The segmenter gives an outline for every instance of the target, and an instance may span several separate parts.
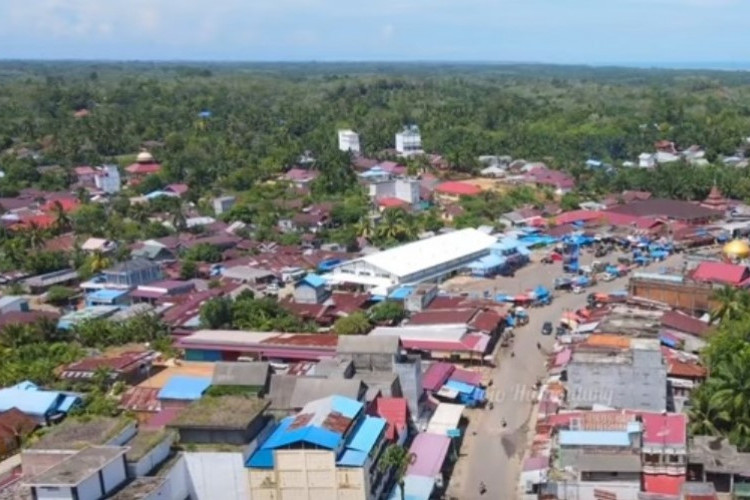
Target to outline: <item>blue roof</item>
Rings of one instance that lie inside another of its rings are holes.
[[[66,395],[61,404],[59,405],[58,410],[67,414],[73,407],[81,402],[81,398],[77,396],[73,395]]]
[[[300,280],[295,286],[299,286],[303,284],[306,284],[315,288],[323,287],[326,283],[325,279],[318,275],[310,273]]]
[[[378,417],[366,416],[354,431],[346,447],[350,449],[361,451],[366,453],[370,452],[382,434],[387,424],[385,419]]]
[[[273,450],[269,449],[261,448],[251,455],[249,459],[247,460],[245,465],[246,467],[261,468],[273,468],[274,464]]]
[[[561,430],[559,434],[559,441],[560,445],[577,446],[629,446],[631,445],[629,436],[627,432],[615,431],[577,431]]]
[[[353,399],[333,394],[331,403],[332,409],[347,418],[352,419],[360,412],[363,407],[362,403]]]
[[[273,450],[279,448],[292,444],[302,442],[318,446],[329,449],[335,449],[339,445],[342,436],[332,431],[323,428],[312,426],[302,427],[290,430],[289,428],[295,420],[296,416],[291,416],[282,420],[268,439],[262,445],[249,459],[245,465],[250,467],[269,468],[274,467]]]
[[[201,398],[203,394],[211,385],[211,377],[201,377],[177,375],[171,377],[163,388],[158,392],[158,399],[193,400],[197,400]]]
[[[63,399],[61,393],[53,391],[35,390],[26,390],[13,387],[0,390],[0,411],[5,411],[14,407],[27,414],[38,417],[57,412]]]
[[[443,385],[450,389],[455,390],[460,393],[465,394],[470,394],[474,391],[476,387],[472,385],[455,380],[450,379]]]
[[[404,500],[430,500],[435,484],[435,478],[412,475],[406,475],[404,478]],[[388,497],[388,500],[401,500],[401,489],[399,484],[396,484]]]
[[[388,298],[396,300],[403,300],[410,296],[413,291],[413,289],[409,287],[402,287],[396,289],[389,294]]]
[[[489,269],[499,267],[503,265],[508,260],[504,257],[499,255],[494,254],[490,254],[482,257],[470,263],[468,267],[475,269]]]
[[[356,450],[347,449],[339,458],[336,463],[337,465],[341,466],[360,467],[364,464],[368,457],[368,453]]]
[[[101,289],[94,292],[90,293],[86,296],[88,300],[89,299],[100,301],[112,301],[118,299],[118,298],[128,294],[128,290]]]

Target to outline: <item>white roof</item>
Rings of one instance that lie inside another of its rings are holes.
[[[475,229],[465,229],[406,244],[358,259],[389,273],[399,276],[404,276],[432,268],[446,262],[454,260],[487,249],[498,240]]]
[[[101,250],[102,249],[109,245],[109,241],[105,239],[99,238],[93,238],[93,237],[86,240],[81,247],[82,250],[91,251]]]
[[[449,430],[457,429],[465,406],[459,404],[439,403],[432,417],[429,422],[427,429],[427,433],[446,435]]]
[[[233,330],[198,330],[192,334],[181,339],[182,344],[189,344],[214,343],[243,345],[259,343],[267,339],[279,336],[279,332],[261,332]]]
[[[437,341],[461,341],[467,332],[467,326],[464,324],[447,324],[443,325],[429,325],[411,326],[389,327],[377,327],[371,331],[369,335],[374,336],[397,336],[402,340],[412,340],[417,341],[422,340]]]

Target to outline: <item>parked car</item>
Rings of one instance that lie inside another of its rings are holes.
[[[542,331],[541,330],[542,335],[551,335],[553,331],[553,327],[552,322],[548,321],[543,324]]]

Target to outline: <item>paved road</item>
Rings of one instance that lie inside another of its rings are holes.
[[[512,349],[516,356],[511,357],[508,349],[499,349],[496,359],[497,366],[492,375],[493,384],[489,396],[494,402],[494,409],[477,410],[473,413],[462,454],[460,486],[461,499],[480,498],[478,487],[481,480],[487,485],[487,492],[483,498],[503,500],[516,498],[521,464],[526,445],[530,437],[529,421],[532,413],[532,401],[535,395],[533,384],[546,373],[546,355],[538,350],[536,342],[541,342],[543,350],[550,351],[554,348],[554,336],[541,336],[541,327],[545,321],[551,321],[556,325],[564,311],[577,309],[585,305],[585,296],[592,291],[607,292],[625,288],[628,277],[602,283],[581,295],[559,292],[550,306],[530,310],[530,323],[516,330],[515,343]],[[551,286],[555,277],[562,275],[560,263],[551,265],[533,264],[517,272],[514,278],[500,278],[497,285],[511,293],[528,289],[540,284]],[[675,266],[681,258],[672,256],[666,262],[653,264],[652,269],[665,266]],[[502,429],[501,420],[506,419],[507,427]],[[586,263],[592,259],[587,256],[581,259]],[[609,256],[605,260],[614,261],[616,257]]]

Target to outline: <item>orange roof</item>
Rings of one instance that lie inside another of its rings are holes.
[[[481,193],[481,189],[475,185],[467,183],[455,181],[448,181],[437,186],[435,190],[440,193],[449,195],[460,196],[474,196]]]
[[[59,199],[47,201],[41,208],[44,212],[50,212],[56,209],[58,202],[65,213],[73,211],[78,208],[79,204],[78,200],[74,198],[59,198]]]
[[[611,334],[593,334],[582,344],[592,347],[602,347],[624,349],[628,349],[630,346],[630,339],[624,336]]]

